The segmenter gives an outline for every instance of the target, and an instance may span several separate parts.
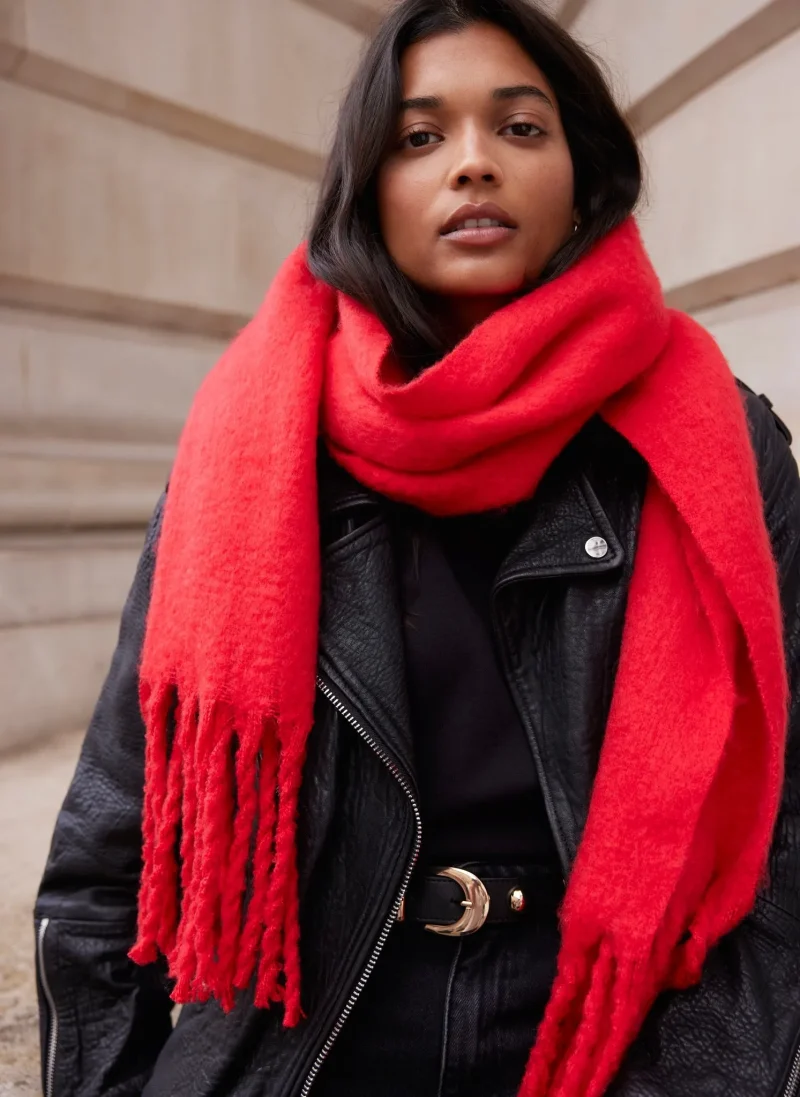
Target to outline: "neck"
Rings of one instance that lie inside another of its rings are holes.
[[[462,340],[476,327],[496,311],[512,301],[512,295],[492,295],[490,296],[469,296],[446,298],[438,298],[434,305],[439,315],[447,343],[451,348]]]

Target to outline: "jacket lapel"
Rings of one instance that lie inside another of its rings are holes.
[[[412,738],[406,680],[402,616],[392,536],[379,496],[368,491],[325,455],[320,468],[321,523],[324,529],[335,517],[339,536],[322,548],[322,598],[319,635],[319,671],[328,685],[415,787]]]
[[[532,500],[530,520],[525,532],[504,561],[495,585],[499,588],[518,579],[547,578],[586,575],[610,571],[617,568],[624,562],[625,552],[621,542],[586,475],[571,468],[565,471],[562,479],[550,475]],[[599,548],[603,556],[591,555],[586,546],[597,537],[606,543]]]
[[[580,434],[551,467],[533,499],[527,530],[504,562],[495,584],[495,611],[506,676],[534,754],[555,838],[565,867],[573,861],[585,822],[612,696],[623,630],[626,598],[633,567],[647,467],[626,441],[597,419]],[[596,546],[596,537],[605,541],[605,554],[593,556],[587,548]]]

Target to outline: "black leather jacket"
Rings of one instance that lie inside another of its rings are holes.
[[[381,502],[322,457],[320,465],[323,586],[317,701],[302,792],[299,854],[305,1021],[292,1031],[281,1028],[280,1010],[256,1011],[246,993],[227,1017],[215,1004],[185,1006],[173,1032],[162,971],[137,968],[125,958],[133,939],[140,856],[144,734],[137,701],[137,670],[161,515],[154,518],[122,623],[120,641],[61,814],[35,907],[45,1097],[146,1094],[150,1097],[303,1097],[374,965],[391,924],[419,847],[420,829],[404,674],[402,636],[391,544]],[[584,825],[613,685],[646,475],[644,463],[612,429],[595,418],[558,458],[537,491],[532,524],[503,564],[494,593],[496,625],[506,674],[536,761],[557,846],[567,875]],[[780,571],[793,701],[786,784],[769,877],[753,913],[713,951],[697,988],[660,997],[612,1088],[613,1097],[777,1097],[800,1091],[800,486],[784,429],[761,399],[744,394],[759,466],[766,514]],[[609,542],[609,553],[595,560],[583,550],[588,537],[600,534]]]

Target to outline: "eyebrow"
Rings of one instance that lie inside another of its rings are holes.
[[[554,104],[548,95],[541,89],[534,85],[517,85],[515,86],[498,88],[493,91],[492,98],[499,100],[506,100],[527,97],[532,97],[542,100],[554,110],[555,110]]]
[[[493,99],[502,101],[527,97],[539,99],[547,104],[551,109],[555,110],[554,104],[548,95],[541,89],[534,85],[517,85],[513,86],[496,88],[492,93]],[[417,110],[432,110],[441,109],[444,105],[443,98],[436,96],[421,96],[406,99],[400,102],[400,111]]]
[[[422,110],[428,109],[433,110],[441,108],[444,104],[441,98],[434,96],[422,96],[403,100],[400,104],[400,110],[404,111],[417,109]]]

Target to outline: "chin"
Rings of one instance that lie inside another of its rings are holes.
[[[462,272],[454,273],[436,280],[435,284],[430,287],[437,294],[450,297],[477,297],[508,296],[516,293],[525,286],[525,270],[490,269],[491,265],[487,263],[483,270],[480,261],[470,265],[470,269]]]

